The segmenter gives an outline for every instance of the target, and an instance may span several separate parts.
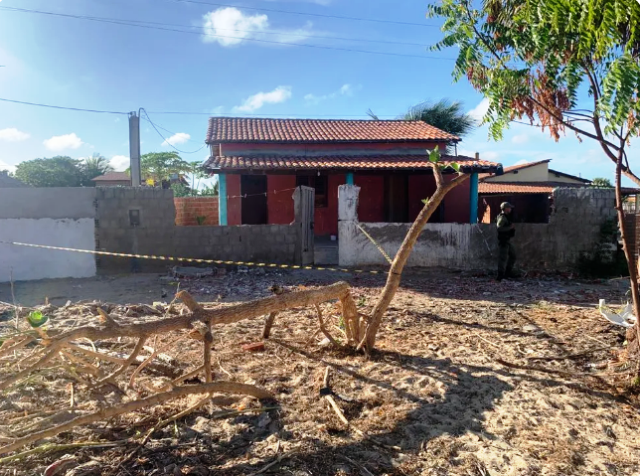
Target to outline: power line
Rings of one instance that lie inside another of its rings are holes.
[[[327,36],[310,35],[305,33],[298,33],[282,31],[233,29],[216,27],[214,28],[196,25],[175,24],[131,19],[122,19],[90,16],[88,15],[77,15],[48,12],[12,7],[0,7],[1,8],[19,12],[39,13],[57,16],[104,21],[122,22],[124,24],[136,24],[167,27],[171,27],[202,30],[202,34],[206,36],[208,31],[212,30],[219,31],[225,31],[241,33],[256,33],[261,34],[294,37],[302,37],[312,39],[347,41],[384,44],[407,46],[413,46],[428,47],[423,43],[399,41],[379,40],[364,38],[358,38]]]
[[[332,46],[316,45],[301,43],[297,43],[251,38],[222,35],[206,34],[198,32],[143,24],[139,21],[121,20],[102,17],[94,17],[82,15],[67,14],[35,10],[23,9],[11,7],[0,6],[0,10],[27,13],[31,13],[69,18],[125,26],[155,30],[202,36],[210,38],[215,38],[230,39],[260,43],[281,45],[349,52],[398,57],[414,58],[438,60],[451,61],[455,61],[455,58],[445,58],[433,56],[365,50],[356,49]]]
[[[128,112],[101,110],[53,105],[16,100],[4,98],[0,98],[0,101],[24,105],[80,112],[100,113],[122,115],[128,115]],[[370,117],[365,114],[358,115],[330,114],[311,115],[278,113],[270,114],[234,113],[233,116],[262,117],[280,116],[287,117],[302,117],[309,118],[309,116],[318,117],[328,117],[332,118],[341,117]],[[198,116],[203,115],[210,117],[220,116],[220,114],[216,114],[204,112],[184,111],[149,111],[149,114],[154,114],[158,115],[162,114],[171,115],[194,115]],[[173,134],[174,133],[156,124],[157,127]],[[390,115],[381,115],[378,117],[398,117]]]
[[[159,130],[155,123],[149,118],[147,111],[143,107],[139,110],[144,113],[147,121],[151,124],[154,129],[163,140],[168,145],[175,150],[180,153],[187,154],[194,154],[199,152],[207,146],[206,142],[200,149],[193,151],[184,151],[175,147],[174,145],[170,143],[168,139],[164,137],[164,136]]]
[[[309,16],[323,18],[346,20],[352,21],[369,22],[388,24],[392,24],[408,26],[413,26],[439,28],[438,25],[410,22],[359,17],[336,15],[295,11],[257,7],[252,7],[236,5],[217,3],[198,0],[168,0],[177,3],[186,3],[220,7],[243,8],[249,10],[298,15],[303,16]]]
[[[15,100],[3,98],[0,98],[0,101],[19,104],[26,105],[41,107],[56,109],[65,110],[84,112],[97,113],[111,114],[122,115],[128,115],[128,112],[112,111],[81,108],[69,107],[37,103]]]

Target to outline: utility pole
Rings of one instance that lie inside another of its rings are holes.
[[[130,156],[130,167],[131,185],[134,187],[141,187],[140,147],[140,117],[134,112],[129,112],[129,134]]]

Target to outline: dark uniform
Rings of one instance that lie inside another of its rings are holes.
[[[513,209],[513,206],[505,202],[501,206],[502,211],[497,218],[498,240],[499,248],[498,271],[498,281],[504,278],[513,276],[513,269],[516,259],[516,255],[514,247],[511,243],[511,239],[515,234],[515,230],[512,226],[511,216],[503,211],[507,208]]]

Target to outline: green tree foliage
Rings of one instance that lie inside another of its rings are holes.
[[[591,183],[592,186],[600,188],[613,188],[613,185],[610,179],[599,177],[598,178],[594,178]]]
[[[418,104],[412,107],[405,113],[399,117],[399,119],[415,121],[423,121],[437,128],[454,135],[462,137],[473,131],[477,125],[475,120],[470,116],[464,112],[464,107],[462,103],[458,101],[453,102],[447,99],[443,99],[435,103],[427,102]],[[378,116],[370,109],[366,112],[373,120],[379,120]]]
[[[83,172],[81,161],[65,156],[57,156],[52,158],[44,158],[25,161],[17,165],[15,175],[16,178],[26,184],[36,187],[79,187],[84,185],[86,181],[86,177]]]
[[[424,102],[412,107],[405,113],[399,116],[397,119],[413,121],[423,121],[442,130],[461,137],[471,132],[477,125],[475,120],[469,115],[464,112],[464,108],[462,103],[458,101],[452,102],[448,99],[443,99],[436,103]],[[380,120],[378,116],[369,108],[366,114],[374,120]]]
[[[81,167],[87,181],[91,181],[92,179],[105,174],[114,170],[107,159],[99,154],[95,153],[91,157],[84,159]]]
[[[499,139],[512,120],[526,118],[532,123],[537,122],[557,140],[568,130],[575,132],[579,137],[597,140],[609,158],[616,163],[619,154],[623,161],[622,172],[640,185],[640,180],[630,169],[624,148],[630,138],[640,133],[640,104],[638,93],[640,81],[640,3],[627,0],[485,0],[477,10],[471,0],[443,0],[438,4],[429,5],[429,17],[444,17],[443,31],[446,37],[432,47],[437,50],[457,46],[458,54],[453,73],[455,81],[465,78],[491,102],[484,122],[489,125],[491,137]]]
[[[457,136],[462,137],[470,133],[476,127],[476,123],[474,119],[464,112],[464,108],[462,103],[458,101],[451,102],[447,99],[443,99],[435,103],[425,102],[412,107],[409,111],[402,116],[403,119],[410,120],[423,121],[446,132]]]
[[[175,175],[181,175],[190,171],[190,164],[182,159],[177,152],[154,152],[145,154],[141,156],[141,172],[144,180],[152,180],[155,184],[159,184],[170,181],[171,177]]]
[[[640,135],[640,2],[629,0],[485,0],[479,3],[468,0],[442,0],[429,6],[428,16],[443,18],[444,38],[432,48],[438,50],[455,46],[458,54],[453,71],[454,80],[465,78],[491,102],[483,122],[489,125],[490,135],[499,140],[511,121],[525,118],[547,130],[556,141],[568,130],[580,137],[595,140],[616,167],[615,186],[618,222],[624,221],[621,175],[625,175],[640,186],[640,177],[633,172],[626,150],[632,138]],[[630,249],[625,229],[620,227],[631,284],[635,315],[640,315],[640,292],[633,253]],[[627,334],[630,355],[640,356],[640,324]]]

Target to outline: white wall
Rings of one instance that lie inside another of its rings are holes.
[[[51,250],[0,244],[0,282],[10,281],[12,272],[15,281],[70,277],[90,277],[96,275],[95,257],[89,254]],[[95,249],[95,220],[91,218],[73,219],[59,219],[44,218],[40,219],[0,219],[0,241],[9,241],[93,250]]]
[[[549,176],[548,167],[548,163],[544,163],[511,172],[507,172],[502,175],[489,177],[484,180],[487,182],[540,182],[547,181]]]
[[[20,189],[0,189],[0,241],[8,241],[91,250],[95,250],[95,224],[96,212],[95,199],[96,195],[95,188],[22,188]],[[23,247],[12,245],[0,244],[0,282],[10,281],[12,272],[14,280],[28,280],[69,277],[90,277],[96,274],[95,256],[89,254]]]

